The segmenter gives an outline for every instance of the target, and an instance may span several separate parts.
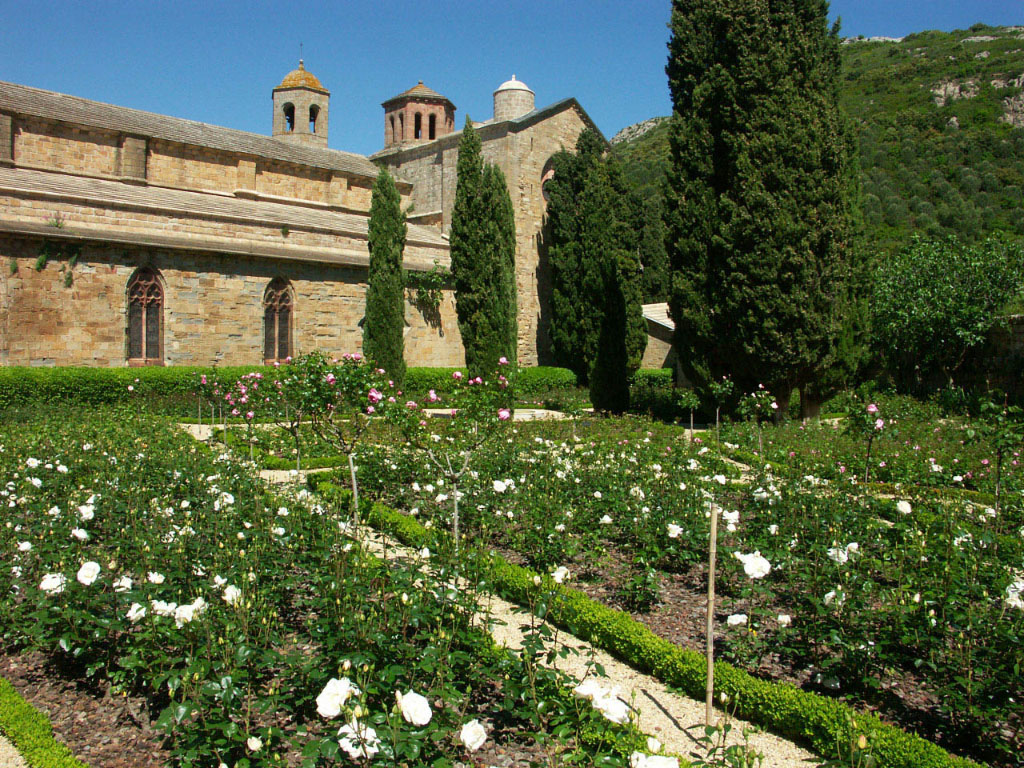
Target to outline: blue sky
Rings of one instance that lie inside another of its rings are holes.
[[[329,146],[368,155],[383,146],[383,101],[421,81],[454,101],[459,127],[467,114],[478,120],[490,118],[492,91],[514,73],[535,91],[538,107],[574,95],[608,138],[628,124],[670,111],[664,70],[670,3],[666,0],[611,1],[607,0],[507,0],[498,4],[479,0],[350,0],[328,3],[246,1],[72,0],[0,1],[0,79],[122,105],[262,133],[270,133],[271,89],[298,63],[301,42],[306,65],[331,92]],[[897,36],[926,29],[965,29],[976,22],[1001,25],[1024,24],[1024,0],[834,0],[831,16],[841,15],[844,35]]]

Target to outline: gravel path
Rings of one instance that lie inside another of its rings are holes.
[[[656,679],[641,673],[603,651],[563,631],[552,628],[558,645],[573,650],[566,658],[556,660],[554,666],[577,680],[583,680],[592,661],[604,667],[606,676],[600,683],[603,687],[616,689],[619,698],[636,712],[635,724],[645,734],[656,737],[664,746],[666,752],[692,758],[700,747],[695,738],[703,735],[705,704],[676,693]],[[821,759],[793,742],[763,731],[742,720],[731,720],[732,727],[728,744],[742,744],[744,730],[748,731],[749,747],[765,756],[761,768],[788,768],[820,765]],[[480,625],[488,629],[499,645],[515,649],[522,647],[525,635],[534,619],[520,607],[492,595],[487,595],[484,610],[476,618]],[[362,545],[376,555],[389,560],[421,562],[417,553],[372,529],[360,528],[359,535]],[[719,722],[724,713],[716,709]]]
[[[27,768],[27,764],[23,757],[17,752],[9,740],[2,734],[0,734],[0,768]]]

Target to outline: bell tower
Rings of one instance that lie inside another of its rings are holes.
[[[417,85],[402,93],[382,103],[385,113],[385,147],[403,144],[428,142],[453,132],[456,106],[447,98],[426,86],[420,80]]]
[[[279,86],[273,89],[273,112],[272,133],[273,137],[296,144],[327,148],[329,92],[312,73],[304,69],[304,63],[300,58],[299,67],[286,75]]]

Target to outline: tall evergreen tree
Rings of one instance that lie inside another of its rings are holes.
[[[452,271],[455,288],[456,308],[468,369],[472,375],[488,375],[497,368],[499,357],[516,360],[517,332],[515,268],[514,264],[515,246],[514,213],[504,176],[498,167],[484,166],[481,156],[481,143],[468,117],[459,146],[456,192],[450,236]]]
[[[594,323],[592,310],[583,295],[582,254],[582,222],[581,201],[585,180],[591,167],[600,162],[604,149],[604,141],[596,131],[587,128],[578,136],[575,153],[562,150],[552,157],[553,176],[544,187],[548,195],[547,218],[548,252],[552,284],[550,332],[553,358],[557,364],[572,369],[582,383],[588,380],[590,359],[584,349],[591,346],[587,340],[596,337],[598,330]]]
[[[660,197],[653,197],[644,203],[642,211],[642,229],[640,237],[640,254],[643,267],[643,299],[645,303],[664,302],[668,300],[670,280],[670,266],[665,242],[666,238],[662,202]]]
[[[837,341],[849,321],[839,314],[851,305],[856,267],[849,222],[854,185],[848,156],[849,142],[838,104],[838,26],[828,29],[826,0],[674,0],[667,70],[673,106],[670,140],[672,159],[666,201],[666,220],[672,275],[670,306],[676,325],[675,345],[689,378],[702,386],[728,373],[747,391],[764,382],[785,402],[793,387],[813,387],[835,361]]]
[[[588,170],[580,200],[581,228],[581,293],[587,309],[588,320],[595,333],[585,340],[583,353],[589,364],[588,377],[592,402],[597,410],[621,413],[629,408],[629,380],[640,364],[647,339],[642,313],[641,276],[635,224],[635,213],[615,164],[599,161]]]
[[[404,288],[403,257],[407,228],[404,214],[401,209],[399,193],[392,177],[386,169],[381,169],[373,185],[368,230],[368,247],[370,255],[363,335],[363,351],[367,358],[386,370],[395,380],[403,380],[405,372],[404,349]]]

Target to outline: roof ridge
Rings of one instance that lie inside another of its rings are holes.
[[[190,144],[246,154],[253,154],[296,164],[323,167],[375,178],[378,170],[365,156],[337,149],[293,145],[264,134],[112,104],[69,94],[4,81],[0,81],[0,108],[66,122],[84,124],[125,133],[137,133],[178,143]],[[112,120],[104,120],[102,112],[118,112],[121,125],[112,125]],[[62,109],[51,103],[24,104],[34,96],[37,101],[60,101]],[[67,115],[68,101],[78,108],[78,115]],[[238,146],[226,140],[228,136],[245,140]],[[174,135],[173,127],[186,130]],[[224,134],[224,141],[216,141],[218,134]],[[172,123],[161,130],[160,123]],[[125,117],[135,118],[125,125]],[[90,120],[89,111],[96,113]]]

